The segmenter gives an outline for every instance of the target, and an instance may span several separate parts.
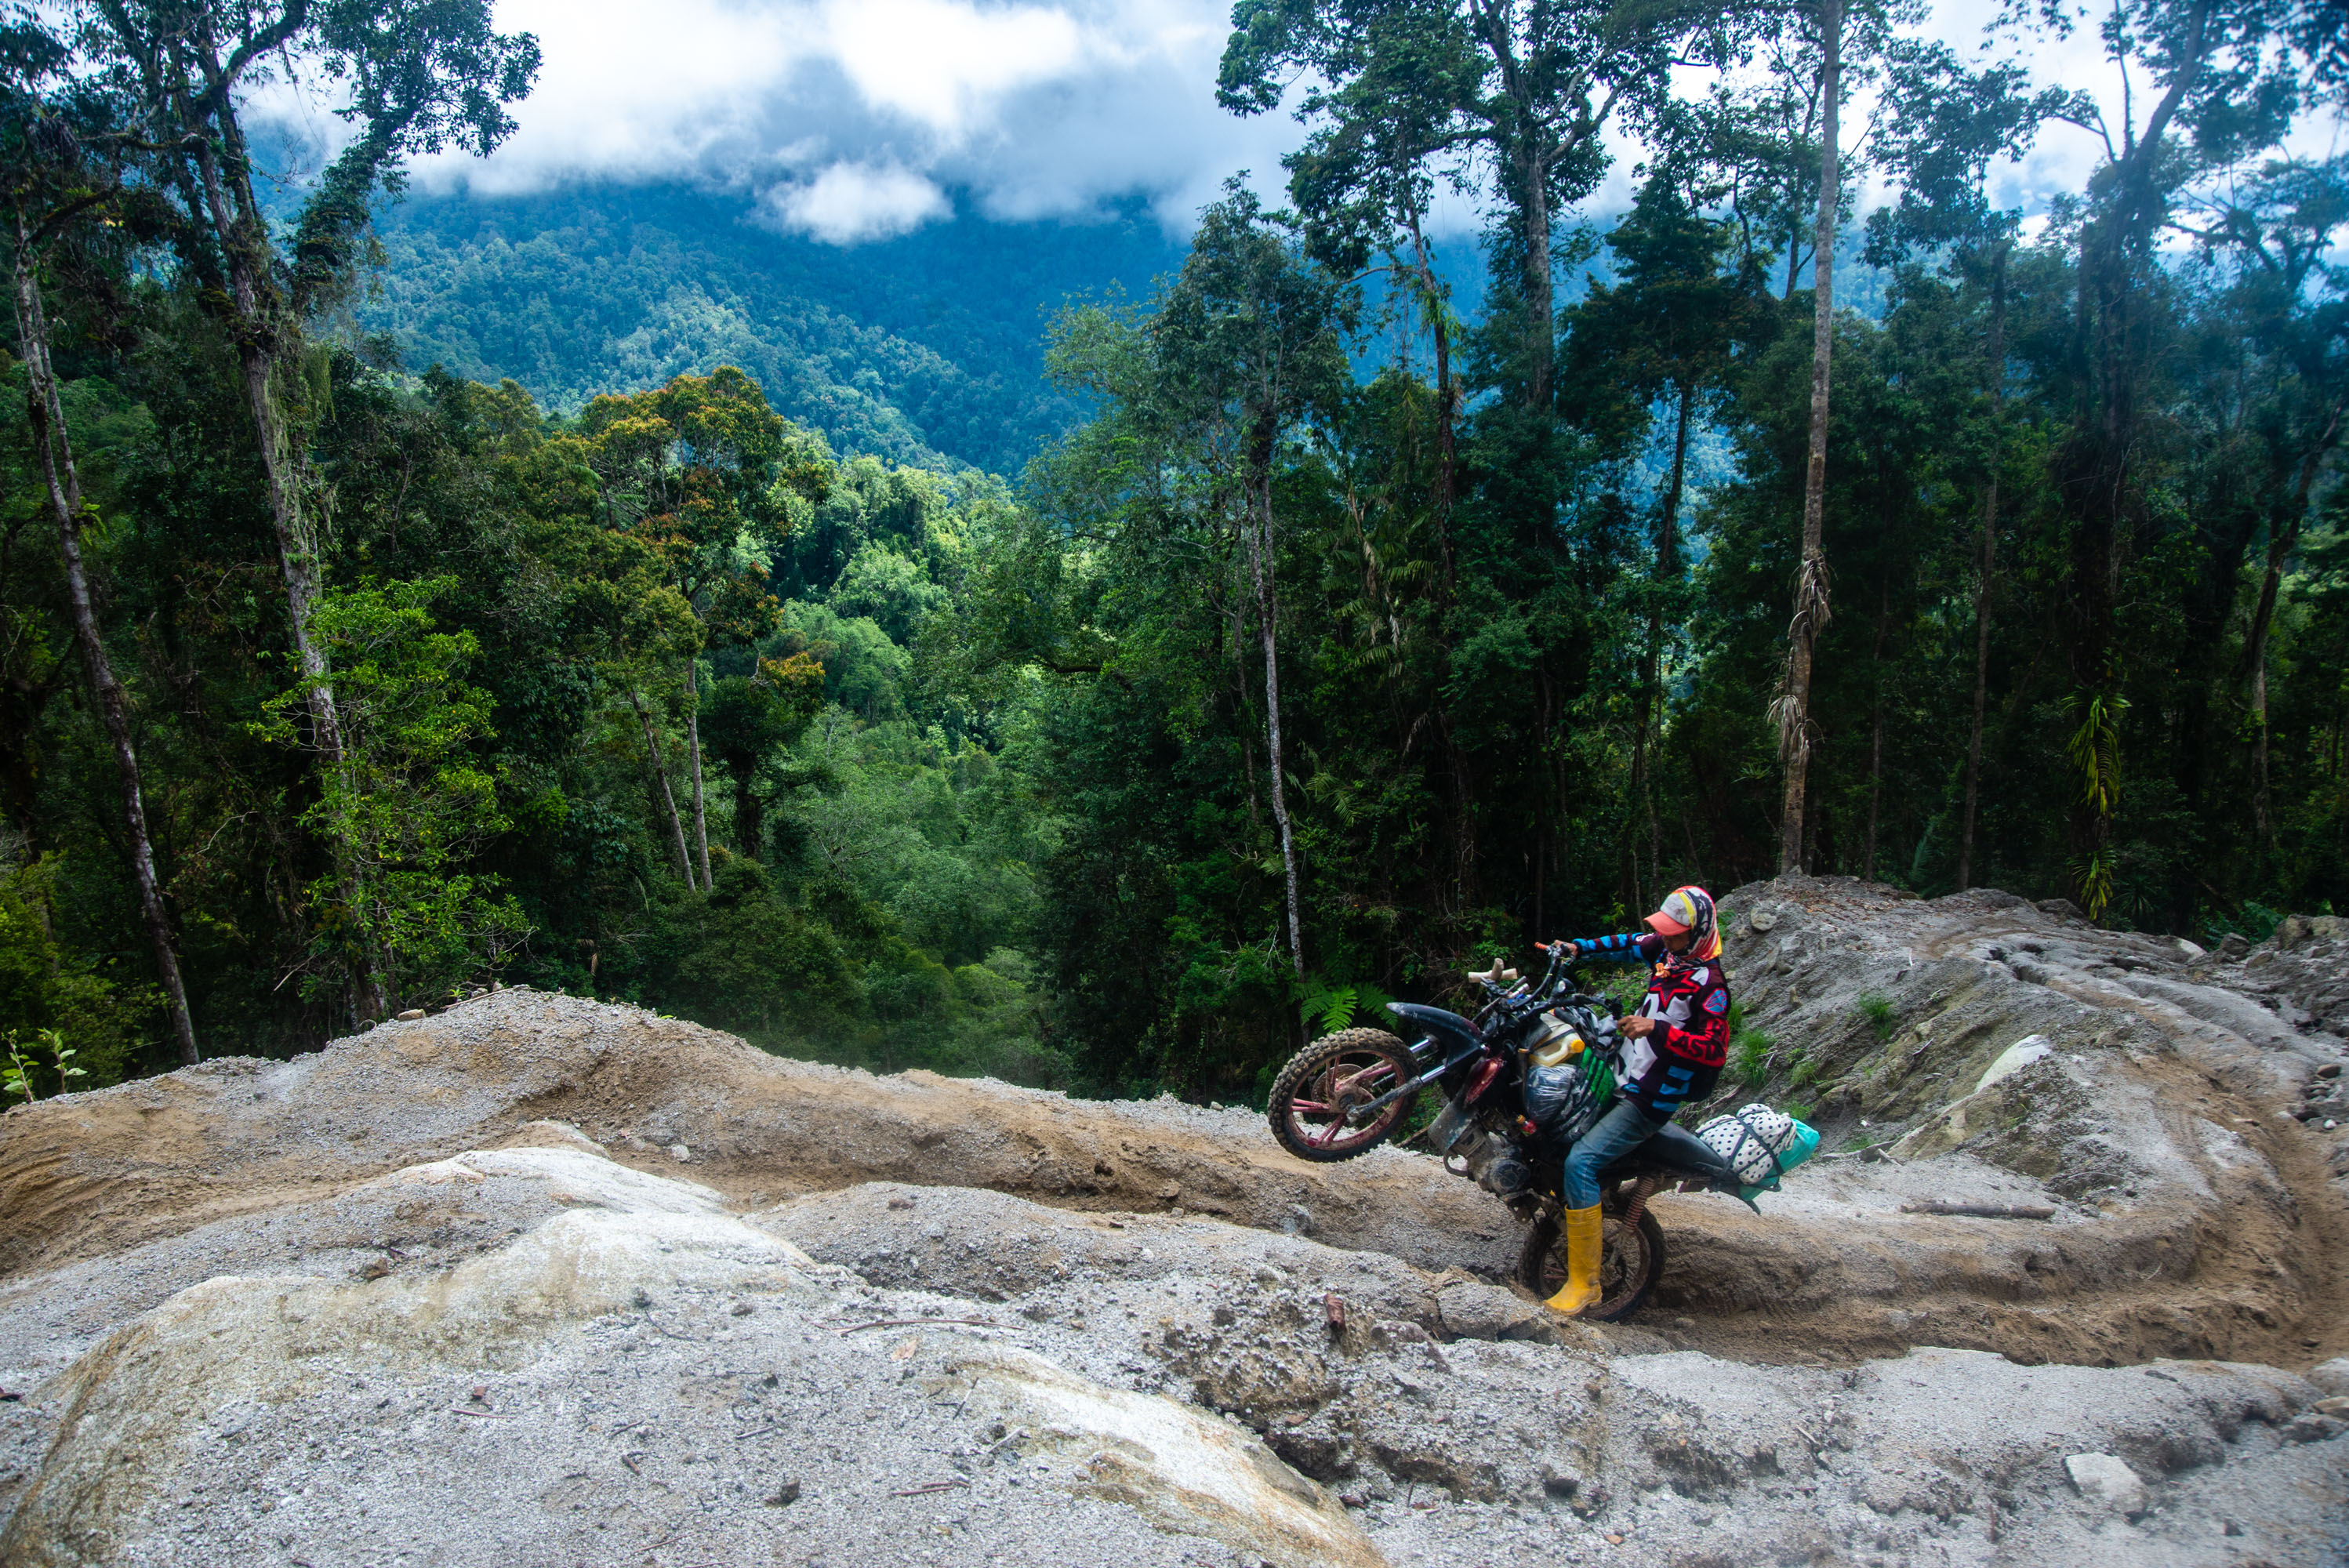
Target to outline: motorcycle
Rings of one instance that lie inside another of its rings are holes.
[[[1549,966],[1538,982],[1524,983],[1513,968],[1470,975],[1489,997],[1473,1019],[1441,1008],[1397,1001],[1386,1006],[1420,1036],[1413,1044],[1382,1028],[1353,1027],[1319,1039],[1294,1056],[1275,1079],[1268,1109],[1273,1131],[1284,1149],[1309,1161],[1330,1162],[1354,1159],[1391,1139],[1406,1124],[1422,1090],[1434,1087],[1444,1102],[1427,1128],[1404,1141],[1424,1144],[1454,1174],[1475,1181],[1530,1224],[1516,1271],[1518,1282],[1546,1299],[1566,1280],[1562,1181],[1565,1158],[1609,1105],[1627,1040],[1609,999],[1576,990],[1567,965],[1569,944],[1545,945]],[[1618,1321],[1638,1309],[1662,1274],[1666,1243],[1648,1201],[1665,1187],[1722,1191],[1749,1202],[1735,1167],[1698,1137],[1671,1123],[1602,1171],[1600,1299],[1582,1315],[1602,1321]],[[1529,1116],[1528,1087],[1545,1115]]]

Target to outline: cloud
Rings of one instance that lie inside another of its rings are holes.
[[[931,218],[947,215],[951,207],[943,191],[926,178],[897,167],[840,163],[829,166],[806,185],[776,187],[765,198],[781,224],[838,245],[906,233]]]
[[[928,128],[942,139],[957,139],[985,119],[1006,96],[1020,88],[1076,75],[1090,66],[1096,41],[1067,12],[1028,5],[987,11],[954,0],[831,0],[824,12],[828,49],[868,104]]]
[[[667,0],[657,19],[623,0],[497,0],[499,26],[539,35],[545,62],[538,89],[514,110],[520,130],[488,161],[445,154],[416,170],[420,187],[512,194],[571,181],[683,181],[740,191],[757,219],[843,244],[907,231],[966,203],[1007,221],[1084,216],[1142,192],[1172,229],[1184,230],[1232,171],[1248,170],[1258,191],[1278,192],[1281,158],[1304,134],[1285,113],[1239,119],[1214,104],[1216,70],[1229,28],[1229,0]],[[1993,171],[2001,200],[2040,211],[2054,191],[2080,190],[2103,151],[2092,137],[2058,126],[2020,163]],[[2090,29],[2034,46],[2030,61],[2043,79],[2119,91]],[[1923,29],[1971,57],[2000,0],[1939,0]],[[1627,204],[1640,150],[1615,137],[1615,168],[1586,210],[1599,218]],[[1456,240],[1482,227],[1489,202],[1446,195],[1434,214],[1436,231]],[[294,130],[331,146],[337,125],[316,108],[284,114]],[[1866,119],[1864,102],[1849,117],[1855,132]]]
[[[420,189],[509,195],[578,180],[679,181],[741,191],[761,219],[843,243],[903,232],[951,211],[946,190],[958,191],[987,214],[1009,220],[1086,215],[1143,191],[1172,226],[1184,227],[1235,168],[1252,168],[1268,190],[1299,129],[1282,116],[1239,121],[1214,104],[1215,69],[1229,27],[1226,0],[670,0],[656,26],[619,0],[498,0],[498,26],[538,35],[545,61],[537,89],[513,109],[518,132],[487,161],[451,153],[423,161],[414,173]],[[315,141],[332,141],[332,122],[316,111],[285,117]]]

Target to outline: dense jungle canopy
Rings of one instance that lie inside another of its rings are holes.
[[[1921,41],[1900,7],[1841,0],[1755,8],[1452,0],[1240,0],[1216,92],[1231,112],[1299,117],[1278,207],[1236,182],[1166,260],[1133,213],[1055,253],[949,223],[869,264],[803,243],[788,263],[681,219],[667,198],[576,191],[485,218],[398,194],[419,154],[495,150],[540,63],[480,2],[129,0],[88,10],[10,7],[1,30],[13,337],[0,466],[0,1026],[25,1093],[94,1085],[207,1055],[282,1055],[495,979],[640,1002],[793,1054],[1116,1092],[1247,1099],[1303,1038],[1395,996],[1444,997],[1469,963],[1621,924],[1682,881],[1723,889],[1791,867],[1935,893],[1986,884],[2207,943],[2349,899],[2348,160],[2294,152],[2340,113],[2349,21],[2336,0],[2123,0],[2103,14],[2013,9],[1990,60],[2022,59],[2048,30],[2100,28],[2124,107]],[[255,183],[252,105],[290,58],[342,95],[349,139],[291,202]],[[1993,171],[2052,134],[2096,139],[2095,176],[2042,213],[2002,209]],[[1455,194],[1489,220],[1475,242],[1431,226]],[[1628,208],[1595,204],[1610,172],[1630,176]]]

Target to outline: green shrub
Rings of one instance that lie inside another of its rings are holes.
[[[1897,1015],[1894,1004],[1881,992],[1872,990],[1860,994],[1857,1001],[1856,1011],[1866,1019],[1879,1043],[1889,1042],[1897,1027]]]
[[[1736,1078],[1747,1084],[1758,1087],[1767,1078],[1775,1043],[1768,1032],[1758,1030],[1742,1030],[1733,1035],[1730,1050],[1731,1071]]]

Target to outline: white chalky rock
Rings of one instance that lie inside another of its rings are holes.
[[[2032,1034],[2008,1047],[1991,1065],[1976,1086],[1977,1094],[2053,1054],[2054,1047],[2044,1035]]]
[[[2068,1456],[2064,1462],[2067,1474],[2081,1496],[2091,1502],[2101,1502],[2120,1513],[2133,1515],[2145,1510],[2146,1493],[2142,1481],[2125,1461],[2107,1454],[2089,1453]]]

